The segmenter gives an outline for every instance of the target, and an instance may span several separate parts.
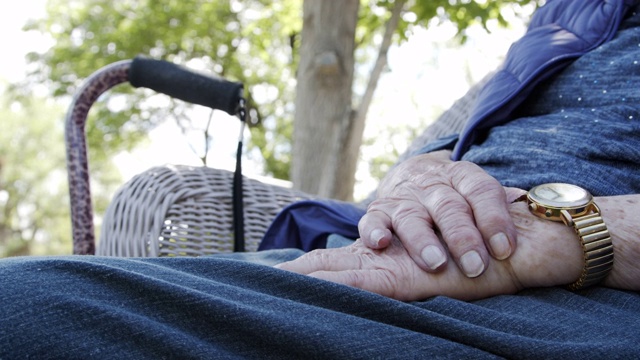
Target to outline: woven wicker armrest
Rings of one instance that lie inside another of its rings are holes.
[[[232,172],[205,167],[175,166],[168,165],[150,169],[134,177],[120,188],[107,209],[102,226],[97,255],[126,256],[197,256],[233,251]],[[292,202],[312,198],[311,196],[282,186],[273,185],[245,177],[243,181],[245,238],[247,251],[255,251],[265,231],[280,210]]]

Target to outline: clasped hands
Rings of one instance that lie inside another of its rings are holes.
[[[569,282],[579,275],[581,264],[574,261],[559,262],[563,257],[575,254],[578,244],[564,244],[568,228],[542,222],[529,214],[525,203],[512,203],[524,190],[504,187],[479,167],[469,162],[452,162],[448,150],[414,157],[398,165],[381,183],[377,197],[359,223],[360,240],[345,248],[314,250],[295,260],[280,264],[278,268],[360,288],[403,301],[421,300],[436,295],[444,295],[466,300],[476,299],[494,295],[513,293],[526,287],[556,285]]]

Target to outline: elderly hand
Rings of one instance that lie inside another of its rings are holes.
[[[449,150],[415,156],[401,163],[384,179],[379,188],[377,200],[371,203],[366,214],[359,223],[359,231],[363,245],[373,249],[384,249],[392,244],[394,235],[398,238],[410,256],[421,269],[428,271],[438,271],[445,268],[450,255],[467,277],[477,277],[485,271],[490,258],[488,248],[494,258],[502,260],[507,258],[514,252],[516,244],[516,231],[508,211],[508,204],[525,191],[503,188],[500,183],[476,165],[468,162],[451,162]],[[440,235],[444,243],[439,240]]]
[[[529,213],[525,203],[519,202],[510,206],[519,239],[519,249],[508,259],[503,261],[489,260],[485,274],[477,278],[469,278],[452,262],[446,263],[444,271],[435,273],[425,271],[418,266],[399,240],[394,239],[384,249],[372,249],[366,246],[359,240],[350,246],[342,248],[315,250],[293,261],[280,264],[278,268],[311,276],[359,288],[403,301],[421,300],[436,295],[443,295],[465,300],[472,300],[500,294],[509,294],[528,287],[552,286],[570,283],[579,277],[582,267],[582,251],[573,231],[570,227],[537,218]]]

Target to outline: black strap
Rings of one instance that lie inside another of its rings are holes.
[[[245,252],[244,226],[243,195],[243,181],[241,161],[242,160],[243,140],[244,129],[246,124],[246,112],[244,99],[240,99],[238,114],[241,123],[236,155],[236,166],[233,181],[233,216],[234,238],[234,252]]]

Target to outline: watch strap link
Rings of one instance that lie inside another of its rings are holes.
[[[568,286],[571,291],[597,284],[606,277],[613,266],[613,248],[610,234],[600,214],[599,208],[597,212],[573,218],[573,226],[581,241],[584,255],[584,267],[579,279]]]

